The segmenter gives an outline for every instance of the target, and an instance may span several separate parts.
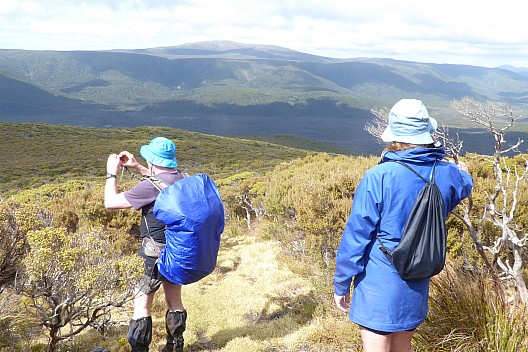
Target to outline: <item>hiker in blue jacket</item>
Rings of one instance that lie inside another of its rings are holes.
[[[351,213],[345,227],[336,257],[336,272],[334,278],[334,297],[337,307],[344,312],[349,312],[350,320],[359,326],[365,352],[411,352],[411,340],[415,330],[426,318],[428,309],[429,279],[414,281],[404,281],[381,250],[376,234],[386,247],[393,249],[399,242],[411,210],[425,182],[401,165],[386,160],[398,160],[408,164],[427,180],[436,162],[435,180],[443,197],[445,215],[455,208],[460,201],[470,195],[473,183],[465,165],[442,161],[445,156],[444,147],[436,147],[431,134],[437,129],[437,124],[419,99],[402,99],[390,110],[388,126],[381,136],[383,141],[388,143],[379,164],[366,172],[355,192]],[[354,287],[351,301],[351,283]]]
[[[107,169],[104,204],[107,209],[122,209],[133,208],[142,212],[140,235],[142,239],[152,237],[156,242],[165,243],[165,225],[155,218],[152,210],[159,191],[151,182],[145,179],[140,182],[128,191],[118,193],[116,176],[124,167],[133,168],[141,175],[154,176],[168,185],[183,179],[183,175],[176,168],[178,164],[175,156],[176,148],[173,142],[163,137],[156,137],[147,145],[141,147],[140,154],[147,162],[148,167],[142,166],[131,153],[124,151],[118,154],[111,154],[107,161]],[[149,256],[142,245],[139,254],[144,260],[144,275],[137,285],[134,300],[134,310],[132,319],[129,324],[128,339],[133,352],[139,352],[148,351],[152,336],[152,327],[151,306],[156,292],[162,285],[168,307],[165,318],[167,337],[167,342],[162,352],[174,351],[183,352],[184,341],[183,337],[187,316],[181,297],[181,285],[174,284],[168,281],[158,272],[156,262],[157,258]]]

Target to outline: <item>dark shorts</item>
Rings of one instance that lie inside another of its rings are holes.
[[[152,258],[145,258],[144,263],[144,274],[142,278],[137,282],[136,289],[146,295],[155,292],[160,288],[162,283],[167,280],[159,272],[156,264],[156,260]]]
[[[381,335],[388,335],[395,332],[388,332],[376,330],[360,325],[359,326],[365,329],[370,331],[371,332]],[[409,332],[412,332],[416,330],[417,329],[415,329],[404,330],[406,331]]]

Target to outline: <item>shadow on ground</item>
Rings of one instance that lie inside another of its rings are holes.
[[[259,340],[263,341],[282,337],[291,334],[301,327],[306,325],[312,318],[316,308],[316,302],[312,293],[299,295],[291,297],[277,296],[270,298],[260,312],[251,313],[245,314],[246,325],[222,330],[208,338],[204,332],[197,333],[197,342],[186,346],[186,351],[203,351],[218,350],[224,347],[231,341],[237,338],[244,337],[248,337],[253,340]],[[280,306],[272,312],[269,311],[272,306]]]

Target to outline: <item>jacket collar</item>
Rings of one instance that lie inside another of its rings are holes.
[[[382,152],[380,163],[390,160],[395,160],[407,162],[418,163],[432,163],[438,160],[445,158],[445,151],[444,147],[429,148],[417,147],[419,148],[414,148],[396,152],[385,150]]]

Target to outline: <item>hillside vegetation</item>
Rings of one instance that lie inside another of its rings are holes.
[[[0,206],[0,255],[3,275],[0,289],[0,350],[43,351],[47,349],[51,323],[58,324],[64,312],[45,298],[76,294],[75,288],[96,290],[98,300],[126,293],[125,287],[132,279],[126,271],[139,265],[133,261],[138,244],[136,240],[139,215],[136,211],[108,211],[103,207],[104,167],[108,154],[132,146],[136,150],[155,135],[163,135],[176,141],[178,158],[183,172],[209,172],[220,187],[227,221],[216,270],[203,281],[184,287],[184,302],[189,313],[188,327],[185,333],[186,351],[297,351],[311,352],[360,351],[359,329],[334,308],[332,293],[335,252],[349,212],[355,189],[365,171],[378,162],[377,156],[352,156],[310,152],[263,142],[212,136],[165,128],[103,129],[21,124],[3,124],[2,142],[7,151],[1,158],[10,166],[4,182],[12,187],[3,192]],[[448,219],[449,239],[447,269],[432,280],[429,318],[418,330],[412,346],[417,351],[528,351],[527,322],[524,308],[506,279],[499,287],[492,280],[459,218],[451,215]],[[91,351],[97,346],[120,352],[131,350],[125,339],[131,309],[129,304],[110,310],[76,336],[56,343],[56,351]],[[463,158],[475,179],[475,222],[482,217],[482,206],[494,187],[492,163],[485,157],[471,153]],[[154,303],[153,351],[164,341],[164,303],[161,293]],[[528,185],[520,181],[516,224],[524,229],[528,223]],[[500,228],[486,222],[481,242],[489,247],[500,234]],[[525,161],[520,157],[505,160],[505,168],[521,167]],[[136,182],[126,173],[117,182],[122,190]],[[123,271],[113,271],[93,263],[99,260],[108,261]],[[104,285],[121,284],[109,287],[96,284],[110,273],[117,276]],[[27,283],[46,283],[46,294],[38,295],[40,286]],[[86,246],[96,244],[99,251],[92,257]],[[18,238],[17,247],[8,247],[11,238]],[[64,335],[72,328],[66,325],[58,331]],[[3,138],[18,133],[6,143]],[[97,291],[104,286],[107,294]]]
[[[5,196],[13,193],[20,189],[31,188],[53,181],[81,178],[100,181],[106,173],[106,160],[109,154],[126,150],[138,156],[140,147],[150,141],[153,137],[162,135],[175,141],[177,148],[177,158],[182,171],[189,173],[205,172],[216,178],[221,178],[248,171],[258,174],[264,173],[283,161],[305,156],[308,152],[301,149],[257,141],[215,136],[162,127],[141,127],[129,129],[104,129],[38,124],[0,123],[0,147],[2,151],[0,161],[4,169],[0,177],[0,195]],[[125,173],[125,179],[131,177]]]

